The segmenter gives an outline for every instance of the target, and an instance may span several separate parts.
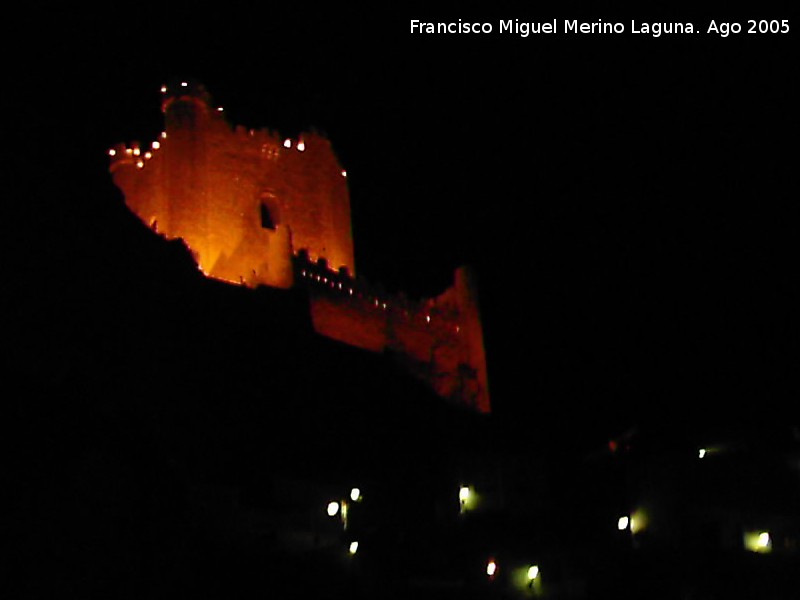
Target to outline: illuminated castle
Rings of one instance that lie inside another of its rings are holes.
[[[124,194],[127,206],[155,231],[169,239],[183,238],[205,276],[251,288],[262,285],[286,289],[302,285],[308,290],[313,328],[320,334],[369,351],[393,353],[412,375],[426,382],[439,395],[482,412],[491,411],[481,322],[474,283],[467,268],[457,269],[453,286],[437,297],[415,302],[376,291],[356,277],[347,175],[337,159],[328,140],[317,134],[304,134],[296,140],[282,139],[269,130],[248,130],[240,126],[231,128],[202,85],[183,82],[162,88],[165,131],[149,146],[120,145],[110,150],[112,179]]]

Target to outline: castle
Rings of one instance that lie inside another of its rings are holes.
[[[200,270],[208,277],[248,287],[265,286],[287,289],[303,286],[308,293],[312,325],[316,333],[369,351],[392,353],[412,375],[428,384],[439,396],[484,413],[491,412],[482,328],[474,278],[465,266],[456,271],[453,286],[436,297],[415,301],[381,292],[356,277],[347,174],[339,163],[329,141],[316,133],[303,134],[297,139],[281,139],[275,132],[229,126],[222,108],[214,106],[203,85],[186,81],[161,87],[165,129],[151,145],[119,145],[109,150],[111,175],[131,211],[155,231],[169,239],[181,238],[191,251]]]

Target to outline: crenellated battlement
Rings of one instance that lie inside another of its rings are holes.
[[[489,412],[490,408],[482,329],[474,285],[468,268],[456,270],[454,284],[438,296],[414,301],[401,294],[389,294],[379,286],[351,277],[347,270],[331,270],[325,260],[311,261],[302,250],[295,259],[296,285],[304,285],[309,293],[313,326],[318,333],[345,343],[376,352],[389,352],[398,357],[411,374],[427,383],[441,396],[483,412]]]
[[[387,318],[408,327],[427,332],[434,332],[438,335],[459,335],[461,331],[459,310],[452,302],[450,297],[445,293],[440,296],[416,301],[412,301],[402,294],[395,295],[387,293],[380,286],[372,285],[363,279],[355,280],[345,271],[334,271],[329,269],[324,258],[315,263],[310,261],[302,250],[296,258],[300,277],[316,295],[325,295],[332,299],[348,304],[355,309],[382,314]]]
[[[159,138],[148,143],[119,144],[109,150],[110,171],[129,208],[152,229],[168,239],[182,238],[193,254],[200,270],[209,277],[240,285],[286,288],[304,286],[309,296],[312,322],[317,333],[374,352],[389,352],[398,357],[411,374],[425,381],[441,396],[487,413],[490,409],[481,324],[473,280],[467,269],[457,270],[453,286],[435,298],[412,301],[401,294],[392,295],[356,276],[346,170],[340,165],[328,139],[315,133],[304,133],[296,139],[284,138],[269,129],[249,129],[228,124],[222,107],[215,107],[203,85],[186,81],[161,87],[165,128]]]

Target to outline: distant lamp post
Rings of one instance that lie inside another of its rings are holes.
[[[340,499],[342,500],[329,502],[327,506],[327,512],[328,516],[333,517],[339,515],[344,530],[347,530],[348,526],[348,520],[350,505],[348,501],[344,499]],[[349,498],[353,502],[360,502],[362,497],[360,488],[355,487],[350,490]]]
[[[498,569],[496,561],[492,558],[487,562],[486,569],[486,573],[489,578],[492,579],[494,578],[496,574]]]
[[[358,550],[359,543],[358,541],[354,541],[350,543],[349,548],[349,552],[350,556],[355,555]]]
[[[462,485],[459,490],[459,495],[460,511],[462,514],[465,513],[469,506],[470,502],[472,498],[472,492],[469,486]]]
[[[701,448],[698,453],[698,455],[700,459],[704,458],[707,452],[705,448]]]
[[[525,587],[532,592],[534,596],[539,596],[541,592],[541,586],[540,571],[538,565],[532,565],[528,567],[526,574],[525,572],[527,581]]]
[[[630,521],[628,516],[623,516],[619,518],[617,523],[617,527],[619,531],[624,531],[628,528],[629,524]]]
[[[744,544],[746,549],[753,552],[762,553],[770,553],[772,550],[772,541],[770,533],[766,531],[753,531],[744,533]]]

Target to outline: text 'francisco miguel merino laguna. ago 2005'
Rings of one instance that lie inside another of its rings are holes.
[[[490,22],[465,22],[459,19],[451,22],[428,22],[417,20],[410,20],[410,34],[490,34],[495,33],[516,35],[524,38],[531,35],[544,34],[642,34],[658,37],[669,34],[683,34],[708,33],[726,37],[732,33],[789,33],[789,20],[748,20],[746,24],[711,21],[700,28],[689,22],[656,22],[650,23],[631,20],[628,27],[623,22],[587,21],[571,20],[567,19],[536,22],[521,21],[517,19],[499,20],[496,27]]]

